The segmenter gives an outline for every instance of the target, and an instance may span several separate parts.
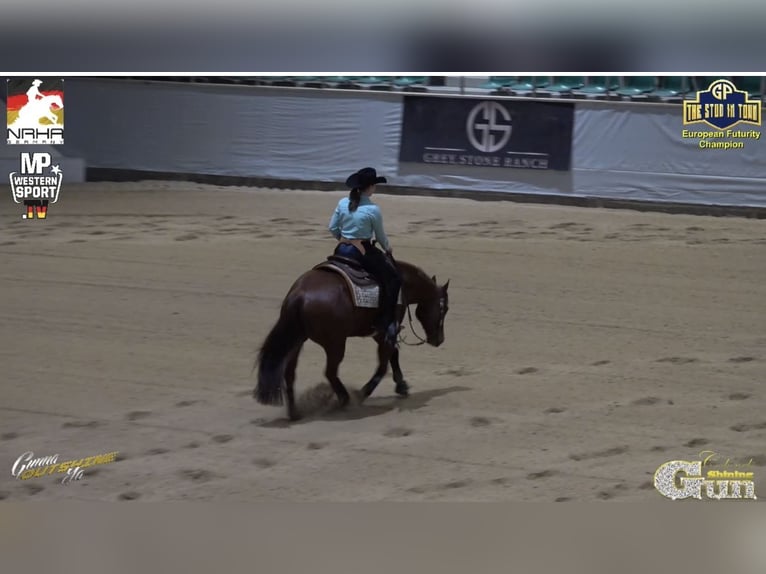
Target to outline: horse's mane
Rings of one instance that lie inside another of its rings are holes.
[[[422,280],[426,283],[433,284],[432,278],[423,270],[419,267],[411,263],[404,261],[397,260],[397,264],[400,268],[403,274],[407,274]]]

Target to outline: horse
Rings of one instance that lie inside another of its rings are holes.
[[[30,101],[20,109],[14,124],[37,125],[41,117],[45,117],[54,125],[59,125],[58,118],[51,109],[54,104],[58,109],[63,109],[63,101],[60,95],[56,94],[52,94]]]
[[[392,368],[396,394],[405,398],[409,393],[409,386],[404,378],[399,361],[399,349],[384,342],[383,334],[375,331],[372,324],[380,309],[355,306],[350,286],[341,274],[323,268],[321,263],[300,276],[292,285],[281,304],[279,319],[265,338],[258,352],[254,368],[258,367],[257,384],[252,394],[258,402],[265,405],[280,405],[284,404],[283,391],[287,399],[287,416],[293,422],[302,417],[296,408],[294,386],[299,355],[305,342],[310,340],[320,345],[326,353],[325,375],[333,390],[342,409],[350,402],[350,395],[337,374],[345,352],[348,337],[372,337],[377,343],[378,365],[373,375],[361,390],[362,400],[369,397],[386,374],[389,362]],[[435,275],[430,277],[419,267],[403,261],[393,261],[401,277],[401,301],[396,310],[398,322],[403,325],[405,310],[409,313],[409,305],[416,305],[415,315],[423,327],[426,337],[421,343],[425,342],[434,347],[439,347],[444,341],[444,323],[448,308],[448,279],[444,285],[438,285]]]

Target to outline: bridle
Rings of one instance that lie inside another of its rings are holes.
[[[398,335],[398,342],[399,342],[408,346],[418,346],[427,343],[427,339],[425,339],[419,335],[418,335],[413,326],[410,307],[410,303],[404,303],[407,311],[407,316],[410,329],[419,342],[415,343],[408,343],[405,339],[405,335],[402,335],[401,329]],[[444,319],[443,312],[443,302],[440,298],[440,323],[441,325]],[[396,262],[392,254],[386,252],[386,255],[391,261],[396,269]]]

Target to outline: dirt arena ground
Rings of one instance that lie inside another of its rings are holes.
[[[330,253],[333,243],[325,225],[341,193],[223,188],[183,183],[69,185],[45,221],[25,221],[4,187],[0,244],[1,284],[0,499],[289,501],[462,500],[489,501],[663,501],[651,484],[655,469],[667,460],[696,460],[704,449],[735,461],[752,460],[757,492],[766,497],[766,365],[764,324],[766,227],[765,221],[378,195],[397,256],[450,283],[450,308],[443,347],[402,347],[402,365],[413,396],[396,399],[390,374],[367,403],[340,413],[324,404],[323,352],[309,342],[300,360],[297,387],[304,405],[317,407],[306,420],[287,425],[283,409],[258,405],[252,398],[254,352],[276,319],[281,300],[294,278]],[[83,479],[63,486],[59,475],[20,481],[11,477],[11,466],[25,450],[40,456],[59,454],[59,462],[118,451],[118,461],[87,469]],[[340,376],[349,388],[359,388],[374,370],[375,350],[371,340],[351,340]]]

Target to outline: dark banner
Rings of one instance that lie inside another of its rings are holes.
[[[567,102],[550,102],[418,96],[405,96],[399,161],[404,162],[435,164],[445,164],[453,166],[556,170],[566,171],[570,169],[574,104]]]

